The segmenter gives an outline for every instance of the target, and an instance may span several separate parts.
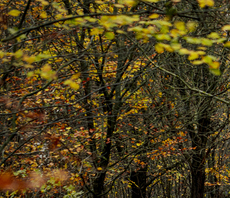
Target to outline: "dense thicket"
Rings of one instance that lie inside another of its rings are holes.
[[[189,197],[193,198],[214,197],[228,197],[230,192],[228,188],[229,166],[229,101],[228,97],[229,81],[229,11],[230,3],[225,0],[191,0],[187,1],[171,0],[166,1],[150,0],[96,1],[82,0],[29,1],[4,0],[0,5],[1,40],[0,47],[1,66],[0,71],[1,96],[0,117],[1,129],[0,133],[1,173],[0,187],[2,196],[47,197],[131,197],[136,198],[169,197]]]

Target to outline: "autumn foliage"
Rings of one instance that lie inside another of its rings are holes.
[[[225,0],[193,0],[189,1],[175,0],[98,0],[94,1],[54,0],[17,1],[3,0],[0,4],[0,123],[1,127],[0,138],[0,197],[91,197],[95,198],[116,197],[148,198],[153,197],[189,197],[193,198],[214,197],[229,197],[229,171],[229,84],[229,13],[230,3]]]

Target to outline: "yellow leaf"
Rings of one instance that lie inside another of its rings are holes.
[[[3,58],[5,54],[6,53],[0,50],[0,58]]]
[[[54,61],[56,62],[60,62],[64,60],[61,58],[59,58]]]
[[[55,71],[52,71],[52,69],[50,65],[47,64],[45,65],[41,68],[41,70],[40,74],[42,78],[49,80],[56,79],[57,78],[56,73]]]
[[[185,25],[183,21],[176,21],[174,24],[175,28],[179,29],[177,30],[182,30],[183,32],[186,28],[185,29]]]
[[[190,51],[188,49],[184,48],[183,48],[179,50],[179,54],[183,55],[186,54],[190,54]]]
[[[138,2],[135,0],[125,0],[124,3],[128,6],[133,6],[137,4]]]
[[[84,17],[84,19],[88,21],[93,23],[97,22],[97,19],[93,18],[86,16],[88,17]]]
[[[47,6],[45,5],[49,5],[49,2],[44,0],[36,0],[42,3],[42,5]]]
[[[210,64],[210,68],[215,69],[219,69],[220,63],[215,61]]]
[[[51,70],[51,66],[49,65],[44,65],[41,70],[44,72],[52,71]]]
[[[159,17],[159,15],[154,13],[155,14],[150,15],[149,17],[150,19],[154,19]]]
[[[193,61],[192,64],[197,65],[203,64],[203,61],[199,60],[195,60],[197,61]]]
[[[230,25],[226,25],[222,27],[222,29],[223,31],[230,30]]]
[[[195,22],[189,21],[186,25],[188,30],[191,32],[195,30],[196,29],[197,23]]]
[[[205,56],[202,58],[203,61],[209,65],[211,65],[213,62],[214,59],[215,61],[216,57],[209,55]]]
[[[29,64],[25,64],[24,67],[27,68],[34,68],[34,66]]]
[[[75,80],[73,79],[78,79],[80,77],[81,73],[79,72],[75,74],[70,78],[72,79]]]
[[[42,11],[40,15],[40,17],[45,19],[46,17],[47,19],[47,15],[46,11]]]
[[[210,6],[210,7],[214,6],[214,0],[198,0],[199,6],[202,8],[206,6]]]
[[[201,55],[205,55],[207,53],[203,51],[196,51],[197,54]]]
[[[104,4],[104,2],[99,0],[96,0],[95,3],[100,4]]]
[[[100,171],[103,169],[100,167],[98,167],[97,170]]]
[[[34,62],[36,58],[35,56],[30,56],[30,57],[25,55],[23,58],[23,60],[29,63],[30,64]]]
[[[206,5],[211,7],[214,6],[214,0],[206,0]]]
[[[151,3],[156,3],[160,0],[144,0]]]
[[[62,14],[58,14],[55,16],[55,20],[56,18],[57,20],[63,18],[63,15]]]
[[[124,8],[124,5],[118,4],[114,4],[115,7],[120,8]]]
[[[169,52],[173,52],[174,50],[170,45],[164,44],[163,46],[165,50]]]
[[[103,29],[97,28],[93,28],[90,33],[90,35],[95,35],[102,34],[103,33]]]
[[[21,12],[18,10],[14,10],[16,9],[12,10],[9,12],[8,13],[9,15],[17,17],[15,16],[18,16]]]
[[[155,45],[155,49],[157,53],[163,53],[164,52],[164,48],[163,48],[162,44],[158,43]]]
[[[23,51],[19,49],[19,50],[15,52],[14,56],[17,58],[18,58],[22,57],[23,53]]]
[[[210,68],[209,71],[213,74],[217,76],[221,75],[221,73],[219,69],[214,69]]]
[[[79,84],[76,83],[72,81],[73,82],[70,82],[69,86],[73,89],[78,90],[80,88]]]
[[[65,81],[64,80],[64,85],[68,85],[73,81],[69,79]]]
[[[206,50],[208,48],[204,47],[201,46],[196,49],[200,50]]]
[[[230,47],[230,41],[229,41],[225,43],[224,46],[225,47]]]
[[[193,60],[199,58],[199,57],[198,53],[194,52],[191,52],[188,58],[188,60]]]
[[[210,33],[207,37],[209,38],[216,39],[220,38],[219,34],[215,32]]]
[[[117,33],[122,34],[126,34],[126,32],[122,30],[116,30]]]
[[[155,36],[157,40],[168,40],[168,41],[172,38],[167,34],[158,34]]]

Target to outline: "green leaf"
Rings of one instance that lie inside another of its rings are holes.
[[[34,76],[34,72],[32,71],[31,71],[27,73],[27,77],[31,77]]]
[[[141,32],[143,30],[142,26],[135,26],[137,27],[128,28],[128,32],[129,31]]]
[[[204,38],[202,38],[201,43],[206,46],[212,46],[212,42],[213,44],[212,40]]]
[[[211,33],[206,37],[213,39],[217,39],[220,38],[219,34],[215,32],[213,32]]]
[[[200,38],[188,37],[183,38],[189,43],[194,44],[200,44],[202,41]]]
[[[38,62],[42,60],[43,59],[47,59],[51,57],[50,55],[46,54],[40,54],[36,56],[35,61],[39,61]]]
[[[150,22],[152,23],[150,24],[154,24],[158,26],[158,27],[161,26],[166,26],[171,27],[172,25],[170,22],[166,21],[159,20],[155,20]]]
[[[181,44],[177,43],[172,43],[171,46],[173,49],[173,50],[177,50],[181,49]]]
[[[171,38],[168,34],[158,34],[155,36],[157,40],[169,40],[167,41],[171,40]]]
[[[221,73],[219,69],[209,69],[209,71],[213,74],[217,76],[221,75]]]
[[[18,30],[19,29],[15,27],[13,28],[8,28],[8,31],[12,34],[16,33]]]
[[[213,61],[216,60],[216,57],[209,55],[206,56],[201,59],[206,63],[210,65],[210,63],[211,65]]]
[[[110,40],[114,39],[115,36],[113,32],[106,32],[105,34],[106,38]]]
[[[227,40],[226,39],[226,38],[220,38],[214,41],[217,43],[222,43]]]

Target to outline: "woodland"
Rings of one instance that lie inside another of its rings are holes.
[[[230,198],[230,139],[229,129],[230,125],[230,101],[228,93],[230,88],[229,66],[230,28],[230,0],[27,0],[23,1],[11,0],[1,0],[0,7],[0,197],[51,198],[206,198]]]

